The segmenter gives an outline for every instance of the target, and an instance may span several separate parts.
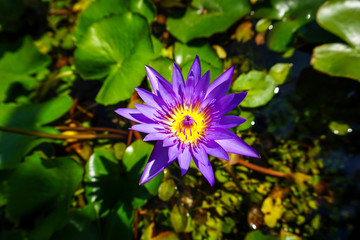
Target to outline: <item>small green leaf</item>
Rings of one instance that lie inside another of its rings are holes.
[[[288,77],[291,69],[292,65],[291,63],[278,63],[271,67],[271,68],[269,71],[269,75],[273,77],[276,83],[279,84],[279,85],[284,83]]]
[[[345,135],[352,131],[349,125],[348,124],[332,121],[329,125],[330,130],[335,134],[338,135]]]
[[[35,152],[34,154],[26,158],[25,162],[19,165],[15,171],[11,176],[9,180],[8,199],[8,203],[6,207],[6,213],[9,218],[14,220],[22,218],[42,209],[50,209],[59,206],[69,206],[75,190],[78,186],[82,177],[83,172],[83,168],[72,159],[68,157],[49,159],[41,159],[39,152]]]
[[[248,92],[246,98],[241,102],[240,106],[247,107],[252,107],[250,108],[258,107],[264,105],[272,99],[275,94],[274,91],[277,85],[275,81],[271,76],[259,71],[253,70],[248,73],[240,75],[236,80],[233,85],[232,89],[237,92]]]
[[[356,48],[360,48],[360,25],[358,24],[360,21],[360,2],[351,0],[339,0],[337,1],[327,1],[319,10],[317,14],[317,21],[321,27],[334,34],[338,36],[344,40],[352,46]]]
[[[247,119],[245,120],[247,121],[242,124],[236,127],[237,131],[243,131],[249,129],[252,125],[252,123],[255,119],[255,117],[252,112],[242,111],[241,110],[240,117]]]
[[[193,39],[201,37],[209,37],[215,33],[222,32],[224,31],[234,23],[245,15],[250,12],[250,6],[247,0],[224,0],[220,1],[210,0],[194,0],[192,3],[193,7],[187,8],[185,15],[180,18],[169,18],[167,22],[167,27],[170,33],[183,42],[188,42]]]
[[[25,37],[22,41],[20,47],[15,51],[6,51],[0,59],[0,78],[2,84],[0,90],[0,102],[5,101],[9,88],[15,83],[21,83],[26,90],[31,90],[35,85],[36,80],[32,77],[30,75],[35,73],[45,68],[49,64],[51,60],[49,56],[41,53],[35,45],[30,37]]]
[[[175,204],[172,209],[170,218],[171,222],[172,225],[175,231],[175,232],[179,233],[184,231],[187,225],[187,217],[188,219],[187,213],[188,213],[185,207],[181,205],[179,206]]]
[[[264,18],[262,19],[261,19],[257,22],[256,27],[256,31],[259,32],[263,32],[267,30],[271,24],[273,22],[270,19]]]
[[[163,201],[169,201],[174,194],[175,194],[176,189],[176,185],[174,181],[175,180],[169,179],[160,184],[159,188],[158,193],[159,198]]]
[[[334,43],[332,44],[324,44],[315,48],[312,56],[311,63],[315,69],[326,73],[332,76],[345,77],[353,79],[360,81],[360,71],[358,71],[358,66],[360,66],[360,52],[357,50],[347,45],[339,43]]]
[[[246,235],[245,240],[278,240],[278,238],[274,236],[270,235],[266,235],[261,232],[260,230],[258,230],[250,232]]]
[[[173,61],[167,58],[163,57],[159,57],[159,58],[154,59],[149,62],[149,66],[150,66],[154,69],[160,74],[168,81],[171,83],[172,81],[172,77]]]
[[[122,15],[110,17],[97,22],[90,26],[88,30],[81,39],[75,52],[75,66],[84,79],[97,79],[106,78],[95,100],[104,105],[114,104],[120,101],[128,99],[134,91],[135,87],[139,86],[145,75],[145,66],[153,55],[153,47],[151,41],[148,23],[140,16],[129,12]]]

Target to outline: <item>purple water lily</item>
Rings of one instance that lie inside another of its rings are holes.
[[[139,123],[130,129],[148,134],[143,141],[157,141],[140,180],[140,185],[147,182],[177,159],[183,176],[187,172],[192,158],[199,170],[212,186],[215,181],[213,170],[207,155],[209,154],[218,158],[229,160],[228,153],[232,153],[255,157],[259,157],[255,150],[248,145],[229,129],[244,123],[246,119],[236,116],[224,115],[235,107],[246,97],[246,92],[225,95],[230,87],[234,67],[229,68],[210,85],[210,70],[201,77],[200,59],[196,56],[185,83],[179,66],[174,62],[172,77],[172,85],[151,67],[145,66],[153,91],[152,93],[140,88],[135,88],[139,95],[146,104],[135,104],[136,109],[119,108],[115,112],[128,119]]]

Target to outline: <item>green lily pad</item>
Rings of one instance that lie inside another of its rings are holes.
[[[315,15],[318,9],[324,0],[315,1],[311,0],[295,0],[291,1],[283,0],[270,0],[270,7],[262,7],[255,12],[255,17],[264,18],[275,20],[281,20],[274,23],[271,30],[269,31],[267,43],[268,47],[272,50],[278,52],[284,52],[289,49],[295,35],[299,28],[312,21],[315,19]]]
[[[148,25],[145,19],[138,15],[129,12],[125,14],[104,19],[91,25],[86,33],[79,43],[75,53],[75,64],[77,69],[83,78],[88,79],[97,79],[106,78],[95,100],[104,105],[114,104],[120,101],[128,99],[134,91],[135,87],[139,86],[145,75],[144,65],[148,63],[153,54],[153,49]]]
[[[240,75],[236,80],[233,85],[232,89],[236,92],[248,92],[246,97],[240,104],[240,106],[252,108],[262,106],[269,102],[273,97],[275,95],[274,91],[277,85],[273,77],[262,72],[253,70],[248,73]]]
[[[0,89],[0,102],[5,100],[9,89],[14,83],[18,83],[22,84],[25,89],[30,90],[34,87],[36,82],[35,78],[29,76],[45,68],[49,64],[51,60],[49,56],[42,53],[39,50],[35,45],[30,37],[25,37],[22,41],[21,45],[19,47],[16,51],[4,51],[3,55],[0,59],[0,76],[2,85]]]
[[[192,7],[187,8],[184,16],[180,18],[169,18],[167,21],[167,27],[170,33],[174,35],[179,40],[186,43],[193,39],[203,37],[209,37],[215,33],[223,32],[235,22],[250,12],[250,6],[247,0],[224,0],[220,1],[212,0],[194,0],[192,3]]]
[[[172,81],[172,77],[173,61],[167,58],[163,57],[159,57],[159,58],[154,59],[149,62],[149,66],[150,66],[154,69],[160,74],[168,81],[171,83]]]
[[[187,225],[187,222],[188,218],[187,213],[188,213],[185,207],[182,205],[179,206],[175,204],[172,209],[170,217],[171,223],[176,233],[182,232],[184,231]]]
[[[241,110],[240,117],[247,119],[246,120],[246,122],[245,122],[240,125],[236,127],[237,131],[243,131],[249,129],[252,125],[252,123],[255,119],[255,117],[252,112],[242,111]]]
[[[332,121],[329,125],[330,130],[335,134],[338,135],[345,135],[351,132],[352,132],[352,130],[348,124]]]
[[[76,39],[80,40],[82,36],[86,33],[87,29],[94,23],[111,16],[124,14],[128,12],[137,13],[143,15],[149,23],[155,18],[156,9],[154,5],[151,0],[98,0],[93,2],[81,13],[77,27],[77,30],[75,34]]]
[[[360,25],[358,24],[360,21],[360,1],[343,0],[338,1],[329,1],[324,4],[319,10],[317,14],[317,21],[321,27],[334,34],[338,36],[352,46],[356,48],[360,48]]]
[[[160,184],[159,188],[158,193],[159,198],[163,201],[169,201],[174,194],[175,194],[176,189],[176,185],[174,181],[175,180],[169,179]]]
[[[59,118],[67,112],[73,104],[72,99],[68,96],[65,95],[43,103],[29,104],[20,105],[11,103],[7,104],[0,104],[0,110],[2,113],[0,116],[0,126],[8,127],[52,133],[58,133],[58,131],[50,127],[44,127],[42,126]],[[38,137],[12,133],[8,132],[0,131],[0,142],[3,142],[0,146],[0,169],[16,167],[24,155],[37,145],[45,141],[54,141],[47,139],[39,139]]]
[[[245,240],[277,240],[280,239],[276,237],[271,235],[267,235],[263,234],[260,230],[258,230],[250,232],[246,235]]]
[[[78,186],[82,177],[83,172],[83,168],[72,159],[67,157],[52,159],[42,159],[39,152],[35,152],[34,154],[26,158],[24,163],[20,164],[13,174],[9,177],[8,203],[6,207],[6,213],[9,218],[15,220],[31,214],[41,209],[50,209],[58,206],[69,205],[75,190]]]
[[[292,65],[291,63],[278,63],[271,67],[271,68],[269,71],[269,75],[272,76],[277,84],[283,84],[287,79],[290,73],[290,72]]]
[[[339,43],[334,43],[332,44],[324,44],[315,48],[312,56],[311,63],[315,69],[319,70],[333,76],[346,77],[360,81],[360,73],[357,66],[360,66],[360,52],[357,50],[347,45]]]
[[[201,75],[205,74],[210,69],[211,78],[211,82],[213,81],[222,74],[223,65],[221,61],[218,57],[216,53],[209,44],[199,43],[188,45],[182,44],[176,41],[174,52],[175,60],[182,68],[182,72],[185,80],[186,79],[191,67],[196,55],[198,55],[200,59],[201,67]]]

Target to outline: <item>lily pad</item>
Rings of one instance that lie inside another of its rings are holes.
[[[72,159],[67,157],[52,159],[42,159],[39,153],[35,152],[34,154],[26,158],[25,162],[19,165],[19,166],[11,176],[9,180],[8,199],[8,203],[6,207],[6,213],[9,218],[15,220],[31,214],[40,209],[47,209],[56,207],[64,204],[69,206],[75,190],[79,184],[83,173],[83,168]]]
[[[360,48],[360,25],[358,24],[360,21],[360,2],[351,0],[341,0],[339,1],[329,1],[324,4],[319,10],[317,14],[317,21],[321,27],[334,34],[338,36],[352,46],[356,48]]]
[[[98,0],[93,2],[81,13],[77,27],[77,30],[75,34],[76,39],[80,40],[82,36],[86,33],[87,29],[94,23],[99,21],[105,18],[116,15],[121,15],[129,12],[136,13],[143,15],[149,23],[155,18],[156,9],[154,5],[151,0]]]
[[[42,54],[35,45],[30,37],[25,37],[22,41],[19,48],[15,51],[5,51],[3,55],[0,60],[0,76],[2,85],[0,89],[0,102],[5,100],[9,89],[14,83],[18,83],[22,84],[25,89],[30,90],[35,86],[36,80],[31,75],[45,68],[51,61],[50,56]]]
[[[236,80],[233,85],[232,89],[236,92],[248,92],[246,97],[240,104],[240,106],[252,108],[262,106],[269,102],[273,97],[275,95],[274,91],[277,85],[273,77],[262,72],[253,70],[248,73],[240,75]]]
[[[269,75],[272,76],[277,84],[283,84],[287,79],[290,73],[290,72],[292,65],[291,63],[278,63],[271,67],[271,68],[269,71]]]
[[[167,27],[170,33],[174,35],[179,40],[186,43],[193,39],[203,37],[209,37],[215,33],[223,32],[238,20],[250,12],[250,6],[247,0],[224,0],[220,1],[212,0],[194,0],[192,3],[192,7],[187,8],[185,14],[180,18],[169,18],[167,21]]]
[[[163,201],[169,201],[171,198],[175,193],[176,189],[176,185],[174,181],[175,180],[169,179],[160,184],[158,194],[159,198]]]
[[[77,69],[84,79],[97,79],[106,78],[95,100],[104,105],[114,104],[120,101],[128,99],[134,91],[135,87],[139,86],[145,75],[144,65],[148,63],[153,54],[152,44],[149,31],[149,27],[145,19],[137,14],[128,12],[122,15],[107,18],[95,23],[91,25],[86,33],[79,43],[75,53],[75,64]]]
[[[187,212],[186,208],[182,205],[179,206],[175,204],[172,209],[170,219],[172,225],[176,233],[182,232],[184,231],[187,225],[188,215],[187,217]]]
[[[0,126],[8,127],[52,133],[58,133],[58,131],[50,127],[44,127],[42,126],[59,118],[67,112],[73,104],[72,99],[68,96],[65,95],[43,103],[41,103],[20,105],[11,103],[9,104],[0,104],[0,110],[2,113],[0,116]],[[0,142],[3,142],[0,146],[0,169],[16,167],[24,155],[37,145],[44,141],[54,141],[47,139],[41,139],[37,137],[0,131]]]
[[[223,67],[220,59],[217,55],[215,51],[213,50],[209,44],[205,44],[201,42],[187,45],[176,42],[174,52],[176,62],[183,68],[182,71],[185,80],[189,72],[192,64],[196,55],[198,55],[200,59],[201,67],[201,75],[205,74],[210,69],[211,78],[211,82],[213,81],[222,74]]]
[[[335,134],[338,135],[345,135],[351,132],[352,131],[349,125],[348,124],[332,121],[329,125],[330,130]]]
[[[253,124],[254,119],[255,121],[255,117],[252,112],[242,111],[241,110],[240,117],[247,119],[246,120],[246,122],[245,122],[240,125],[236,127],[237,131],[243,131],[249,129]]]
[[[315,48],[312,56],[311,63],[315,69],[326,73],[333,76],[346,77],[360,81],[360,73],[357,66],[360,66],[360,52],[357,50],[347,45],[339,43],[334,43],[332,44],[324,44]]]

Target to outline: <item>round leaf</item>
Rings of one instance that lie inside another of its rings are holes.
[[[224,0],[220,1],[212,0],[194,0],[192,3],[193,7],[187,8],[185,15],[180,18],[169,18],[167,22],[167,27],[170,33],[183,42],[188,42],[193,39],[201,37],[208,37],[216,33],[225,31],[229,27],[236,21],[251,11],[248,1],[242,0]]]
[[[237,92],[248,92],[246,98],[241,102],[240,106],[247,107],[258,107],[264,105],[272,99],[275,94],[274,91],[277,85],[273,77],[262,72],[253,70],[246,74],[243,74],[238,77],[234,83],[232,89]]]
[[[139,85],[145,75],[144,65],[148,63],[153,54],[152,45],[148,25],[145,19],[136,14],[127,13],[120,16],[116,16],[104,19],[91,25],[86,33],[79,43],[75,53],[75,64],[77,69],[85,79],[98,79],[106,77],[101,89],[96,98],[96,101],[105,105],[114,104],[118,102],[129,98],[133,92],[135,87]]]
[[[170,179],[167,180],[160,184],[159,188],[158,193],[159,198],[163,201],[169,201],[173,195],[174,195],[176,190],[176,186],[174,180]]]

